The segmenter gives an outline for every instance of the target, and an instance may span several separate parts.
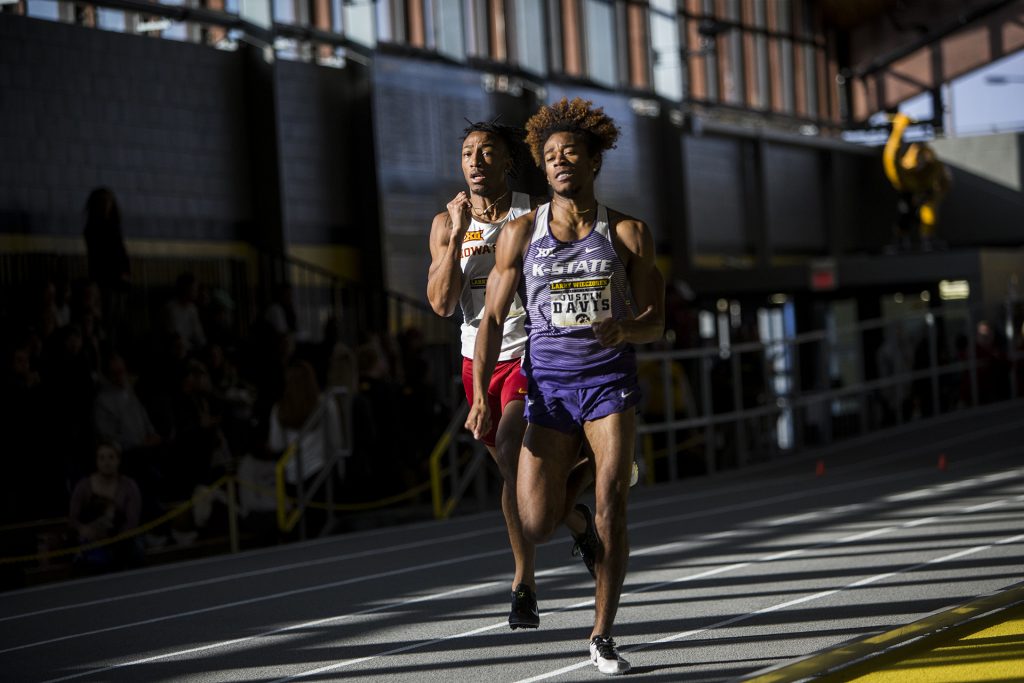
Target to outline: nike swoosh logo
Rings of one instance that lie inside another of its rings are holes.
[[[599,247],[594,247],[592,248],[585,248],[585,253],[589,253],[588,254],[599,249]]]
[[[624,390],[623,389],[620,393],[622,399],[626,399],[634,393],[635,393],[635,389],[634,391],[630,391],[628,392]]]

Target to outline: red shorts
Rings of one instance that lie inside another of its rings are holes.
[[[499,361],[496,365],[488,390],[488,404],[491,415],[491,428],[481,439],[487,446],[494,446],[499,419],[506,405],[513,400],[525,400],[527,392],[527,379],[521,371],[521,358],[504,361]],[[468,402],[472,405],[473,399],[473,387],[472,360],[463,356],[462,374],[463,382]]]

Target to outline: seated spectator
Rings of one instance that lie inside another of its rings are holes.
[[[115,442],[102,440],[96,448],[96,471],[80,480],[73,489],[70,502],[69,520],[78,544],[82,545],[115,537],[139,526],[142,498],[139,487],[134,480],[120,473],[120,450]],[[127,567],[137,565],[141,558],[138,538],[128,538],[114,543],[83,551],[77,561],[80,569],[90,572]]]
[[[161,446],[163,440],[156,431],[144,406],[137,396],[129,379],[127,366],[121,356],[114,354],[106,362],[106,374],[95,400],[94,411],[95,428],[99,438],[117,443],[122,450],[124,470],[138,482],[147,497],[146,519],[158,515],[157,499],[164,494],[165,478],[162,462],[163,453]]]
[[[291,363],[287,371],[283,397],[272,408],[270,422],[269,449],[276,452],[282,452],[296,442],[300,451],[288,463],[286,470],[286,480],[293,484],[299,480],[300,460],[302,479],[307,480],[324,468],[325,462],[339,453],[342,447],[341,421],[336,403],[320,392],[312,366],[303,360]],[[337,465],[339,477],[344,475],[345,458],[338,458]],[[305,430],[300,442],[299,436]]]
[[[95,401],[95,419],[96,431],[100,437],[118,443],[126,452],[160,444],[161,438],[154,428],[146,409],[136,395],[129,379],[128,370],[123,358],[117,354],[112,354],[106,364],[105,379]]]
[[[175,297],[165,306],[165,329],[169,332],[176,332],[184,342],[187,350],[192,351],[206,346],[206,338],[196,303],[199,293],[199,284],[192,273],[182,273],[177,279],[175,289]]]
[[[297,330],[297,316],[294,305],[293,296],[293,287],[287,283],[281,283],[275,287],[273,300],[264,312],[264,320],[277,335],[283,336],[287,335],[294,336]]]
[[[190,495],[197,485],[208,483],[212,476],[212,468],[227,465],[227,449],[221,429],[222,416],[212,395],[209,375],[205,365],[197,360],[190,360],[180,381],[179,390],[173,402],[174,436],[171,446],[172,452],[169,475],[177,496]]]

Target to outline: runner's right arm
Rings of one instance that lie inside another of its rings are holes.
[[[438,315],[449,317],[454,313],[458,305],[462,288],[462,271],[460,265],[462,241],[471,221],[469,213],[469,200],[464,190],[458,194],[448,203],[446,211],[437,214],[433,219],[430,236],[431,264],[428,271],[427,296],[432,308]]]
[[[473,386],[474,398],[465,426],[478,439],[489,431],[491,418],[487,400],[489,384],[500,352],[505,320],[515,297],[522,273],[523,253],[533,229],[534,211],[506,224],[497,241],[494,267],[488,277],[486,288],[485,306],[477,333],[473,362]]]

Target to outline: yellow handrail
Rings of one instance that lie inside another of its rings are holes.
[[[286,491],[285,476],[285,468],[290,460],[294,457],[297,451],[297,442],[290,445],[284,452],[275,465],[275,482],[277,505],[277,521],[280,531],[288,532],[292,530],[302,514],[301,509],[297,505],[290,515],[288,514],[287,505],[289,498]]]
[[[450,498],[447,503],[443,502],[443,492],[441,468],[441,459],[450,445],[453,438],[462,427],[467,416],[469,408],[468,404],[464,401],[460,409],[453,417],[432,451],[429,460],[429,464],[434,515],[436,519],[444,519],[448,517],[454,508],[455,502],[454,498]]]

